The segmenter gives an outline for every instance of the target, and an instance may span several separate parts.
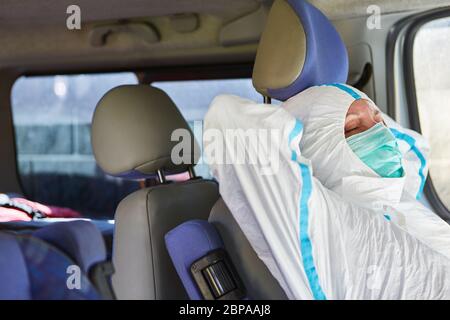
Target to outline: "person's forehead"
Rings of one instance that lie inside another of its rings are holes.
[[[357,99],[359,100],[355,100],[350,106],[347,112],[347,114],[356,114],[365,111],[369,110],[370,111],[375,111],[377,110],[375,106],[371,103],[368,101],[364,99]]]

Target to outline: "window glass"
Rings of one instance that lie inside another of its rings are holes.
[[[251,79],[223,79],[221,80],[200,80],[155,82],[151,84],[165,91],[172,99],[192,128],[195,136],[200,145],[202,140],[203,122],[204,117],[208,109],[210,104],[215,97],[221,94],[231,94],[250,99],[259,103],[263,103],[263,97],[254,89]],[[210,172],[207,166],[201,159],[195,168],[196,174],[205,178],[211,178]],[[279,103],[277,100],[272,103]]]
[[[110,177],[104,174],[96,164],[92,152],[90,140],[90,125],[96,104],[107,91],[119,85],[138,83],[134,73],[113,73],[109,74],[90,74],[22,77],[15,82],[12,92],[12,105],[19,175],[26,198],[46,204],[68,207],[80,211],[84,216],[94,218],[111,218],[119,201],[128,194],[138,188],[138,183]]]
[[[414,72],[419,116],[422,132],[429,141],[431,149],[430,160],[430,175],[434,186],[442,202],[450,209],[450,94],[450,18],[444,18],[427,23],[420,29],[415,38],[413,55],[414,63]]]

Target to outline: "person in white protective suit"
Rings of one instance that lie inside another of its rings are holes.
[[[343,84],[326,86],[314,86],[290,98],[280,106],[261,104],[234,96],[224,95],[215,98],[205,118],[205,152],[214,175],[219,182],[221,195],[255,251],[278,281],[290,299],[450,299],[450,226],[418,201],[427,168],[425,160],[428,149],[423,138],[411,130],[403,129],[380,111],[365,94]],[[247,159],[259,158],[259,163],[234,161],[233,156],[245,149]],[[261,133],[261,129],[269,131],[262,139],[249,139],[253,131]],[[270,173],[263,164],[271,162],[273,169]],[[368,153],[374,154],[375,159],[368,157]]]
[[[272,6],[259,44],[253,71],[253,84],[260,94],[284,101],[281,105],[261,104],[232,95],[221,95],[214,99],[204,121],[204,153],[214,176],[219,182],[220,194],[257,255],[266,265],[290,299],[450,299],[450,226],[419,201],[427,174],[427,143],[420,134],[403,128],[381,112],[367,95],[345,84],[348,73],[348,56],[346,47],[333,25],[320,11],[304,0],[275,0]]]

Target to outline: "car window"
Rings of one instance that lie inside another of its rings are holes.
[[[203,120],[211,102],[217,96],[221,94],[231,94],[250,99],[257,102],[262,103],[264,98],[254,89],[251,79],[222,79],[220,80],[200,80],[178,81],[169,81],[153,82],[152,85],[163,90],[170,96],[192,128],[195,136],[201,146],[203,127]],[[201,159],[199,164],[195,168],[196,174],[205,178],[212,178],[208,167]],[[275,100],[273,103],[281,103]]]
[[[450,209],[450,126],[450,43],[450,18],[435,20],[427,23],[421,27],[416,36],[414,43],[413,59],[418,111],[421,129],[425,137],[429,140],[431,149],[430,160],[430,176],[436,191],[443,203]]]
[[[115,178],[105,175],[97,165],[93,156],[90,140],[90,125],[96,104],[105,93],[112,88],[124,84],[136,84],[137,80],[134,73],[112,73],[108,74],[91,74],[21,77],[14,84],[11,95],[19,175],[26,198],[46,204],[67,207],[80,211],[84,216],[94,218],[111,218],[119,201],[128,194],[138,188],[138,183]]]

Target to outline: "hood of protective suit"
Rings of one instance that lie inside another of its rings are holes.
[[[301,120],[304,126],[304,130],[300,145],[303,155],[311,161],[315,177],[319,179],[326,187],[336,192],[349,201],[372,208],[377,205],[395,205],[399,202],[403,192],[405,181],[405,176],[398,178],[385,178],[381,177],[363,162],[351,149],[347,142],[344,132],[345,120],[348,109],[356,99],[365,99],[375,107],[374,103],[362,92],[342,84],[332,84],[334,85],[318,86],[312,87],[300,93],[283,103],[283,107],[297,118]]]

